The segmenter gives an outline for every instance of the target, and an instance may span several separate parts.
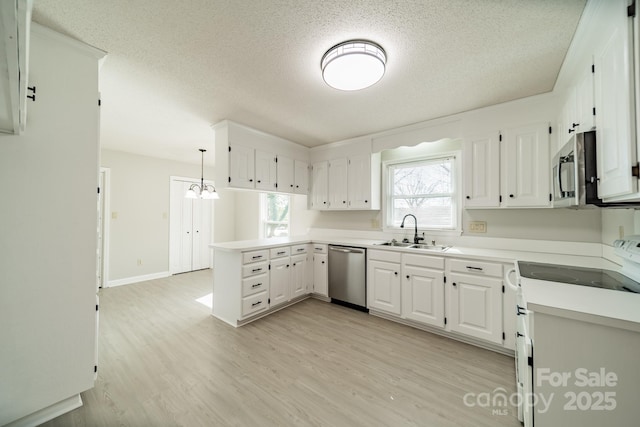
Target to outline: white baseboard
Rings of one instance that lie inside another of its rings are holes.
[[[106,287],[112,287],[131,284],[145,281],[169,277],[171,274],[167,271],[164,272],[162,272],[144,275],[125,278],[121,279],[113,280],[109,280]]]
[[[82,406],[83,404],[80,394],[78,394],[31,414],[14,421],[6,425],[5,427],[31,427],[40,425],[61,415]]]

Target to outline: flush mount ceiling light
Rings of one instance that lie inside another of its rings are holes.
[[[201,181],[200,185],[194,183],[190,186],[185,195],[185,198],[196,199],[196,198],[207,199],[219,199],[219,195],[216,191],[214,186],[210,184],[204,184],[203,173],[203,158],[205,149],[198,149],[201,153]]]
[[[324,81],[330,86],[339,90],[350,91],[363,89],[372,85],[379,81],[385,73],[386,53],[380,46],[370,41],[358,40],[352,40],[338,44],[327,51],[321,59],[321,68]]]

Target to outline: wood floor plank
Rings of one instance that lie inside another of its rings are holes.
[[[493,414],[492,407],[468,407],[462,400],[466,393],[490,393],[501,388],[508,396],[515,392],[514,359],[340,306],[309,299],[237,329],[211,317],[209,308],[195,300],[211,292],[212,273],[206,270],[101,291],[98,379],[94,388],[82,394],[84,406],[44,424],[50,426],[434,426],[520,426],[513,407],[508,407],[508,415]]]

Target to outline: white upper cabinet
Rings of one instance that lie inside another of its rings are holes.
[[[583,68],[582,74],[579,78],[576,88],[576,111],[578,128],[578,132],[585,132],[593,130],[596,126],[595,119],[594,74],[595,68],[592,62],[591,64]]]
[[[499,155],[500,145],[498,132],[493,132],[483,136],[472,137],[465,140],[463,144],[464,180],[464,204],[466,208],[496,208],[500,206],[500,195],[499,188],[500,172]]]
[[[319,210],[328,208],[328,161],[323,161],[312,164],[312,184],[310,198],[310,208]]]
[[[380,157],[379,153],[373,154],[364,154],[352,156],[348,158],[348,177],[347,181],[348,191],[348,205],[349,209],[379,209],[380,175]]]
[[[508,207],[550,207],[549,150],[549,127],[547,123],[536,124],[509,129],[504,132],[501,148],[501,167],[502,189],[501,194],[503,206]]]
[[[277,173],[276,155],[272,153],[259,150],[255,150],[255,188],[257,189],[269,191],[276,191]]]
[[[288,157],[284,156],[277,156],[277,184],[276,189],[281,192],[291,193],[295,193],[294,164],[294,160]]]
[[[234,145],[233,147],[228,149],[229,163],[229,170],[227,182],[231,186],[238,188],[245,188],[250,189],[255,188],[254,179],[255,170],[254,163],[254,150],[255,149],[239,145]]]
[[[329,161],[328,178],[328,191],[329,209],[334,210],[348,209],[348,191],[346,183],[347,183],[347,174],[348,166],[346,158],[339,158]]]
[[[602,35],[603,43],[595,52],[594,60],[595,70],[596,130],[598,169],[598,195],[603,199],[637,193],[637,178],[633,176],[631,167],[637,163],[634,121],[634,102],[632,74],[633,61],[631,57],[631,19],[627,17],[626,10],[621,4],[614,10],[610,10],[607,17],[613,25],[610,33]]]
[[[303,161],[295,160],[294,163],[294,186],[295,184],[294,193],[297,194],[308,194],[309,190],[309,167],[308,163]]]
[[[255,189],[259,191],[280,192],[300,194],[307,194],[308,186],[308,170],[302,173],[309,161],[309,149],[293,142],[226,120],[213,126],[215,137],[216,168],[215,185],[219,188]],[[295,173],[300,170],[299,184]],[[228,162],[223,161],[228,158]]]

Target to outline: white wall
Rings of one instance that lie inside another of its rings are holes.
[[[200,164],[191,164],[109,150],[101,150],[101,166],[111,170],[110,195],[110,212],[105,213],[105,220],[110,222],[108,279],[111,281],[169,272],[169,212],[170,176],[179,176],[200,179]],[[215,210],[214,241],[235,240],[234,226],[235,192],[221,190],[219,200],[212,201]],[[205,167],[204,177],[213,176],[213,168]],[[138,259],[143,262],[138,266]]]

